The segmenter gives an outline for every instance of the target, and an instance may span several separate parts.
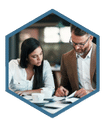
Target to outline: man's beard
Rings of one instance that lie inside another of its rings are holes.
[[[80,53],[76,52],[79,56],[82,56],[86,53],[84,52]]]
[[[85,48],[82,52],[77,52],[74,47],[75,52],[80,56],[82,56],[87,53],[88,49],[89,48]]]

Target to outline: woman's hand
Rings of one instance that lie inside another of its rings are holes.
[[[31,94],[31,90],[27,90],[25,91],[16,91],[15,93],[21,96],[29,94]]]
[[[21,91],[16,91],[15,93],[21,96],[30,94],[35,93],[40,93],[42,89],[37,89],[33,90],[29,90]]]

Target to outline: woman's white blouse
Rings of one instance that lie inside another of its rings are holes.
[[[34,75],[33,75],[31,80],[27,80],[27,74],[25,68],[21,68],[19,64],[19,59],[15,59],[17,60],[11,60],[9,63],[9,84],[10,90],[11,88],[14,92],[17,91],[32,90],[33,85]],[[50,65],[48,61],[46,60],[44,60],[43,65],[43,75],[44,87],[40,89],[46,90],[44,89],[48,89],[52,90],[53,93],[55,88],[54,83],[54,81]]]

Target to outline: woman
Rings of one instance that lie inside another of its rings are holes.
[[[28,38],[30,39],[26,39],[22,44],[21,49],[21,55],[20,59],[12,60],[9,63],[9,86],[10,90],[11,90],[18,94],[22,96],[23,95],[34,93],[40,93],[42,89],[43,90],[47,89],[52,90],[53,93],[55,88],[54,86],[54,82],[50,65],[48,61],[47,60],[43,60],[43,50],[41,46],[40,45],[39,41],[33,38]]]

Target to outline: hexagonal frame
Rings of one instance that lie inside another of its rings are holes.
[[[58,115],[68,109],[72,107],[82,101],[98,92],[99,92],[100,88],[100,86],[99,82],[100,84],[99,80],[100,82],[99,77],[100,79],[99,72],[99,66],[100,68],[99,63],[100,63],[99,50],[99,37],[100,39],[99,35],[96,34],[88,29],[87,29],[74,21],[65,16],[53,9],[49,10],[49,11],[45,13],[33,20],[21,27],[7,35],[6,36],[6,92],[10,93],[11,94],[16,97],[25,102],[31,106],[39,110],[49,116],[53,118],[54,117]],[[35,105],[29,101],[20,96],[16,94],[7,88],[9,87],[8,84],[8,80],[9,74],[8,70],[9,56],[9,38],[22,30],[35,23],[45,17],[49,15],[49,14],[53,13],[62,18],[70,23],[74,24],[75,25],[88,33],[92,35],[96,38],[97,51],[96,52],[96,65],[97,75],[96,82],[97,80],[96,90],[83,97],[70,105],[69,105],[66,107],[62,109],[56,113],[52,114],[46,111],[40,107],[39,107],[36,105]]]

